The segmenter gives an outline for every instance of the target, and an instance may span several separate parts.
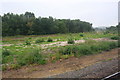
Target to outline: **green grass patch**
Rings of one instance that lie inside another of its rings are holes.
[[[70,44],[74,44],[75,42],[73,38],[68,38],[68,42],[66,43]]]
[[[40,52],[40,50],[35,49],[30,52],[26,53],[23,55],[19,56],[18,61],[17,59],[18,64],[22,66],[28,64],[35,64],[33,63],[40,64],[45,64],[46,62],[43,56]]]
[[[110,37],[111,39],[115,40],[119,40],[119,36],[114,36]]]
[[[42,38],[38,39],[35,41],[35,43],[39,43],[44,42],[46,41]]]
[[[54,40],[52,38],[48,38],[47,42],[52,42]]]
[[[107,51],[111,49],[116,48],[118,47],[117,42],[105,42],[107,41],[99,42],[94,42],[94,43],[93,45],[93,41],[88,41],[88,42],[78,45],[73,45],[62,47],[59,52],[63,54],[63,55],[67,55],[74,54],[74,56],[88,55],[91,54],[97,53],[103,51]]]

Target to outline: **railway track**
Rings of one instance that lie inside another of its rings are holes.
[[[120,80],[120,71],[118,72],[117,72],[104,78],[101,80],[114,80],[112,79],[116,80]]]

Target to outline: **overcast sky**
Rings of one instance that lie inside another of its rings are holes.
[[[38,16],[45,17],[51,16],[55,18],[66,19],[79,19],[83,21],[87,21],[91,23],[93,23],[93,27],[104,26],[106,26],[117,25],[118,21],[118,1],[120,0],[1,0],[0,3],[0,15],[4,15],[2,14],[10,12],[13,13],[22,14],[26,12],[26,11],[33,12],[37,18]]]

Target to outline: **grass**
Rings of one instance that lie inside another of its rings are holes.
[[[31,41],[27,40],[25,41],[25,45],[31,45]]]
[[[70,44],[74,44],[75,43],[73,38],[69,38],[67,43]]]
[[[116,36],[116,34],[112,34],[108,33],[109,34],[98,33],[92,32],[90,33],[80,33],[64,34],[46,35],[40,35],[34,36],[36,35],[24,36],[17,36],[3,37],[3,45],[6,44],[12,44],[9,46],[3,46],[2,49],[2,58],[3,58],[2,62],[3,66],[3,70],[10,69],[16,69],[21,67],[21,66],[33,64],[45,64],[50,61],[51,62],[55,62],[60,59],[66,59],[70,57],[70,56],[74,56],[78,57],[83,55],[87,55],[97,53],[101,51],[108,50],[115,48],[117,47],[116,43],[112,42],[96,42],[88,39],[93,38],[99,38],[106,37],[110,38],[111,37]],[[46,49],[40,49],[40,45],[42,44],[46,44],[56,42],[58,41],[67,41],[71,44],[70,46],[60,47],[50,47]],[[74,40],[80,40],[83,39],[88,40],[83,44],[74,44]],[[44,51],[47,51],[45,55],[43,55]],[[73,44],[75,45],[72,45]],[[7,65],[8,64],[10,65]]]
[[[101,42],[96,42],[92,43],[94,42],[92,41],[87,40],[89,41],[80,45],[74,45],[66,46],[60,49],[60,53],[64,54],[62,55],[67,55],[74,54],[74,56],[88,55],[91,54],[97,53],[103,51],[107,51],[111,49],[116,48],[118,47],[117,42],[105,42],[107,41]]]
[[[26,53],[23,55],[19,56],[18,60],[17,61],[19,65],[23,66],[23,65],[36,63],[37,64],[45,64],[46,62],[43,57],[39,50],[34,49],[33,51]]]
[[[3,37],[3,43],[4,43],[8,44],[6,43],[12,44],[16,44],[25,42],[26,40],[30,40],[32,44],[33,43],[35,42],[32,42],[39,38],[42,38],[47,41],[47,40],[49,37],[53,39],[53,40],[56,39],[59,41],[67,41],[70,36],[72,36],[75,40],[79,40],[85,38],[96,38],[109,37],[114,35],[116,34],[107,33],[109,34],[98,33],[94,32],[91,32],[87,33],[74,33],[70,34],[72,33],[65,34],[61,34],[47,35],[36,35],[22,36],[18,35],[20,36],[15,36]],[[83,35],[83,37],[80,36]]]
[[[34,42],[37,43],[41,43],[46,41],[42,38],[38,39]]]
[[[52,38],[48,38],[47,42],[52,42],[54,40]]]
[[[112,38],[110,39],[116,40],[120,39],[118,35],[116,36],[109,37]]]
[[[12,56],[14,55],[4,56],[3,59],[3,63],[8,63],[8,65],[4,65],[3,68],[3,70],[10,69],[16,69],[21,67],[21,66],[33,64],[46,64],[46,61],[43,55],[41,54],[40,49],[31,49],[33,50],[29,50],[28,52],[20,54],[15,56],[16,55]]]

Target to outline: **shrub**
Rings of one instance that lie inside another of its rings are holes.
[[[84,34],[82,33],[80,33],[80,37],[84,37]]]
[[[28,39],[32,39],[30,36]]]
[[[48,38],[47,42],[52,42],[53,40],[54,39]]]
[[[109,33],[109,31],[105,31],[103,34],[105,35]]]
[[[7,63],[12,63],[14,59],[13,55],[8,55],[10,56],[3,56],[2,59],[2,64]]]
[[[45,64],[46,62],[46,61],[43,56],[44,55],[40,54],[40,51],[35,49],[36,50],[30,51],[32,52],[26,53],[23,57],[22,54],[20,58],[19,56],[18,63],[19,65],[23,66],[23,65],[36,63],[37,64]]]
[[[25,43],[25,45],[31,45],[30,41],[28,40],[26,40]]]
[[[120,39],[118,42],[118,47],[120,47]]]
[[[92,50],[91,50],[90,46],[86,45],[81,45],[83,46],[79,46],[79,54],[85,55],[92,54]]]
[[[74,44],[75,43],[73,39],[71,38],[68,39],[68,44]]]
[[[118,43],[116,42],[111,42],[110,44],[109,42],[110,49],[117,48],[118,47]]]
[[[91,43],[92,44],[88,43],[90,44],[86,43],[78,45],[72,45],[63,47],[60,49],[60,53],[64,54],[62,55],[67,55],[74,54],[74,56],[78,56],[91,54],[96,53],[101,51],[105,51],[118,47],[117,42],[95,42],[95,44]]]
[[[17,69],[21,67],[19,64],[10,64],[10,69]]]
[[[10,55],[10,51],[6,50],[3,50],[2,53],[3,56],[9,56]]]
[[[111,39],[116,40],[120,39],[119,38],[119,36],[112,36]]]
[[[96,44],[96,41],[94,40],[87,40],[86,39],[85,44],[91,45],[92,44]]]
[[[99,45],[92,45],[91,48],[92,51],[95,52],[99,52],[100,50]]]
[[[2,71],[7,70],[7,65],[2,65]]]
[[[103,42],[99,44],[99,49],[102,51],[106,51],[110,50],[109,42]]]
[[[68,59],[69,56],[67,55],[62,55],[61,58],[64,59]]]
[[[42,39],[38,39],[34,42],[36,43],[39,43],[44,42],[44,41],[43,37]]]
[[[64,47],[60,49],[60,53],[62,53],[64,55],[68,55],[72,53],[72,46],[67,46],[65,47]]]

